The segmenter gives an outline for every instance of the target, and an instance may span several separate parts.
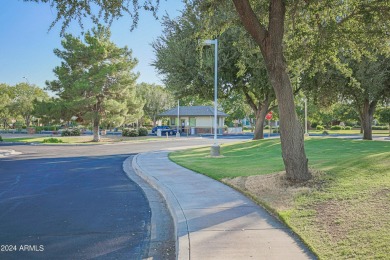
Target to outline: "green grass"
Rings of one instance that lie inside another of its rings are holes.
[[[325,131],[326,131],[330,134],[345,135],[363,135],[360,133],[360,129],[344,130],[330,130],[324,129],[326,130],[308,130],[309,134],[321,134]],[[388,136],[389,134],[389,130],[372,130],[374,136]]]
[[[390,142],[311,138],[305,141],[306,152],[309,159],[309,164],[312,169],[326,172],[320,176],[318,181],[323,184],[314,188],[297,193],[288,208],[277,208],[278,203],[269,203],[265,206],[270,208],[305,241],[321,259],[390,259]],[[281,156],[280,140],[272,140],[250,141],[244,143],[223,145],[221,149],[224,158],[208,158],[209,147],[176,152],[170,154],[171,160],[186,167],[219,180],[226,177],[230,178],[242,176],[259,175],[282,171],[283,167]],[[259,197],[260,203],[264,201]]]
[[[62,141],[62,144],[100,144],[104,143],[127,142],[143,142],[158,141],[162,141],[171,140],[166,138],[148,137],[149,136],[141,137],[133,137],[111,136],[101,136],[101,142],[98,143],[92,142],[93,136],[76,136],[60,137],[54,137]],[[23,137],[7,138],[3,138],[3,142],[15,142],[36,143],[43,143],[44,140],[51,137],[45,136],[47,137]],[[49,142],[45,144],[50,144]]]

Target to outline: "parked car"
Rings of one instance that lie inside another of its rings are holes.
[[[168,126],[157,126],[153,128],[152,127],[152,132],[153,134],[157,134],[157,130],[160,129],[162,135],[166,135],[167,132],[169,136],[170,135],[175,135],[177,133],[177,129],[172,129]]]

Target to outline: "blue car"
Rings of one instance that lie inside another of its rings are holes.
[[[162,135],[166,135],[167,132],[169,136],[170,135],[176,135],[177,131],[176,129],[172,129],[168,126],[157,126],[153,128],[152,127],[152,132],[153,134],[157,134],[157,130],[160,129]]]

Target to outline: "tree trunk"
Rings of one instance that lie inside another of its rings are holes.
[[[303,130],[295,111],[294,98],[291,83],[287,71],[287,66],[283,54],[283,42],[285,14],[285,4],[283,0],[274,0],[270,1],[268,30],[264,25],[260,23],[248,0],[233,0],[235,6],[241,20],[245,28],[253,38],[255,42],[259,45],[266,64],[272,87],[275,91],[278,102],[280,117],[280,126],[282,150],[283,159],[285,166],[287,178],[293,181],[304,181],[311,178],[311,174],[308,169],[308,160],[305,155]]]
[[[305,154],[303,129],[296,114],[295,109],[293,93],[289,78],[286,71],[275,68],[274,70],[270,70],[270,77],[276,93],[280,115],[280,131],[282,150],[282,154],[288,179],[295,181],[304,181],[311,178],[311,174],[308,169],[308,160]]]
[[[265,139],[264,138],[264,131],[263,129],[264,125],[265,117],[268,111],[269,105],[268,101],[267,103],[266,101],[261,107],[261,109],[259,109],[256,111],[254,111],[256,115],[256,122],[253,140]]]
[[[99,124],[100,120],[97,118],[95,118],[93,122],[93,142],[100,142]]]
[[[376,105],[377,102],[375,100],[370,103],[368,99],[365,99],[364,102],[362,109],[363,109],[362,114],[362,120],[363,136],[363,140],[372,140],[372,126],[373,116],[375,111]]]
[[[30,115],[26,115],[25,118],[26,126],[29,127],[30,125]]]

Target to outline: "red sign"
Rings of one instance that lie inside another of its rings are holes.
[[[271,120],[272,118],[272,111],[270,111],[266,116],[265,118],[268,120]]]

